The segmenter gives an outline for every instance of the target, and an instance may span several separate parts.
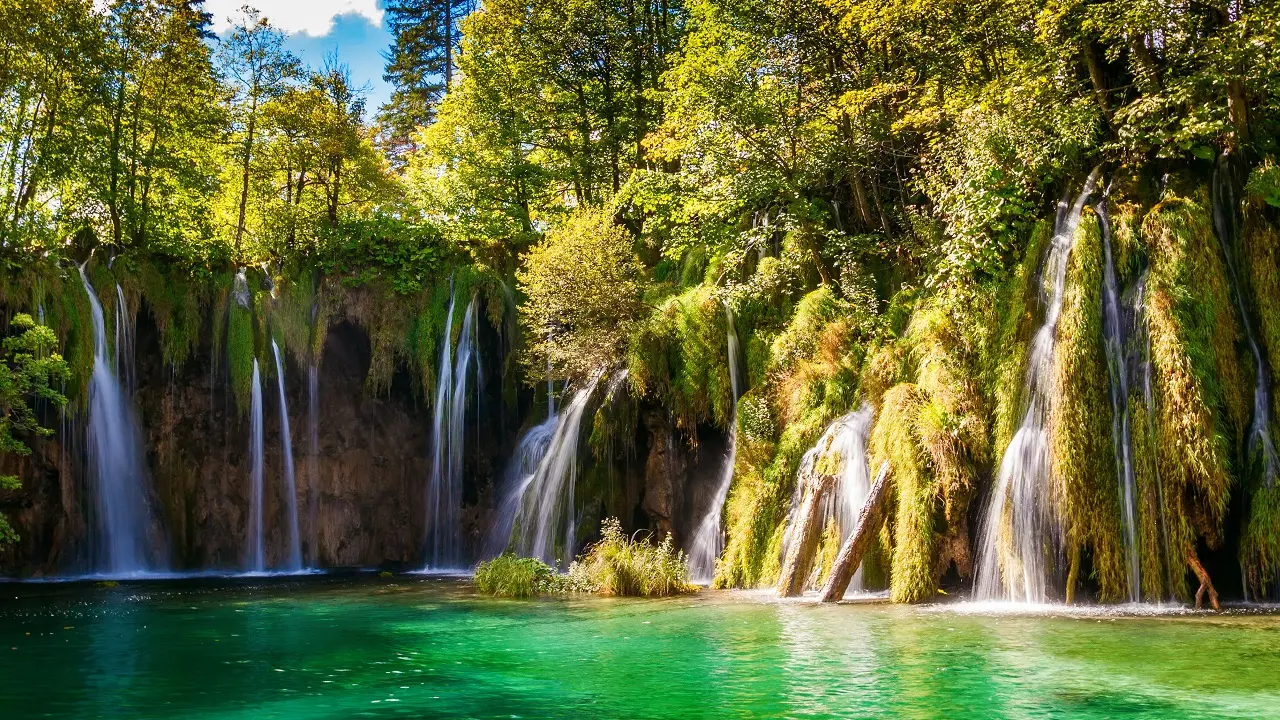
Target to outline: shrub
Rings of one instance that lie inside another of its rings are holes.
[[[558,578],[553,568],[536,558],[521,558],[508,553],[489,561],[478,564],[475,571],[475,586],[481,592],[493,596],[513,598],[526,598],[536,595],[559,591],[563,584]]]
[[[626,535],[617,519],[608,517],[602,524],[602,537],[581,560],[571,566],[567,583],[570,591],[590,591],[606,595],[655,597],[673,595],[693,591],[688,579],[688,564],[684,553],[675,548],[670,535],[657,545],[645,540],[636,540]]]

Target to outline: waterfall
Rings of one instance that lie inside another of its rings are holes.
[[[505,526],[516,551],[522,556],[535,557],[553,565],[563,565],[573,558],[575,539],[574,491],[576,482],[579,433],[583,415],[601,376],[598,372],[587,385],[573,393],[568,402],[561,407],[560,412],[529,431],[521,440],[509,476],[509,489],[495,531],[495,547],[503,536],[499,535]],[[557,535],[561,533],[563,544],[557,547]]]
[[[101,552],[94,569],[109,575],[130,575],[154,569],[148,554],[147,532],[151,525],[145,487],[146,474],[142,457],[141,439],[131,402],[113,369],[107,353],[107,341],[103,308],[81,264],[79,271],[91,307],[95,346],[94,366],[89,384],[88,458],[95,486]],[[118,312],[117,329],[123,323]]]
[[[263,426],[263,402],[259,366],[256,357],[253,365],[251,403],[251,418],[249,444],[250,458],[251,503],[249,519],[249,556],[248,571],[253,572],[264,572],[266,568],[264,545],[263,470],[264,435]]]
[[[1136,488],[1132,456],[1127,359],[1117,280],[1111,242],[1111,230],[1107,208],[1107,199],[1105,195],[1096,207],[1103,244],[1104,258],[1103,315],[1104,343],[1108,366],[1110,395],[1112,410],[1112,435],[1122,513],[1130,602],[1140,601],[1140,565],[1137,535]]]
[[[865,402],[857,410],[842,416],[830,424],[816,443],[802,456],[797,474],[801,480],[812,475],[817,464],[824,456],[833,456],[839,459],[839,469],[833,489],[824,502],[822,524],[824,528],[831,522],[835,522],[840,532],[839,544],[843,544],[855,529],[858,516],[870,490],[871,478],[866,450],[870,432],[874,422],[874,409]],[[796,523],[806,489],[803,482],[798,482],[792,496],[790,510],[781,548],[781,557],[785,559],[797,528]],[[862,590],[862,573],[859,567],[850,585],[851,590]]]
[[[296,488],[290,422],[284,384],[284,370],[280,351],[275,340],[272,340],[277,375],[280,409],[282,468],[284,476],[290,535],[289,555],[286,570],[296,572],[302,570],[301,548],[296,497]]]
[[[696,528],[690,547],[689,560],[691,575],[694,581],[701,584],[709,584],[713,578],[715,563],[723,549],[723,533],[721,525],[722,510],[732,483],[736,458],[736,414],[737,402],[742,392],[740,375],[741,361],[741,351],[731,308],[726,301],[724,305],[726,316],[728,362],[732,394],[727,443],[728,448],[715,492]]]
[[[1220,157],[1212,179],[1212,205],[1214,226],[1226,264],[1232,292],[1255,365],[1255,382],[1252,425],[1250,433],[1249,450],[1251,454],[1260,454],[1263,462],[1263,480],[1267,487],[1273,485],[1280,467],[1270,430],[1270,394],[1268,369],[1248,313],[1234,255],[1235,231],[1235,204],[1227,162],[1228,156],[1224,153]]]
[[[542,422],[530,429],[520,438],[513,458],[505,473],[503,498],[497,509],[495,522],[486,549],[486,556],[493,557],[501,554],[510,543],[516,517],[519,512],[525,491],[533,479],[550,445],[558,424],[558,417],[552,414]]]
[[[315,567],[319,565],[318,554],[318,493],[319,475],[318,422],[318,370],[314,362],[308,366],[308,510],[310,539],[309,546],[309,565]]]
[[[456,296],[451,296],[440,358],[434,405],[432,466],[427,495],[428,566],[434,568],[454,568],[461,564],[461,542],[460,511],[462,492],[467,382],[467,369],[475,353],[475,335],[474,326],[478,304],[478,296],[473,296],[465,312],[456,353],[452,347],[452,327]]]
[[[1044,320],[1031,341],[1024,383],[1025,416],[1002,458],[997,482],[982,527],[978,549],[979,558],[974,593],[979,600],[1009,599],[1035,603],[1045,602],[1049,568],[1045,559],[1051,547],[1056,555],[1060,540],[1060,530],[1051,490],[1046,422],[1054,401],[1052,373],[1057,324],[1062,309],[1068,261],[1083,206],[1094,189],[1100,171],[1096,168],[1086,181],[1083,189],[1073,205],[1061,200],[1053,234],[1042,271],[1051,283]]]

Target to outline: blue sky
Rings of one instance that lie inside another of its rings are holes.
[[[229,27],[228,17],[238,14],[240,8],[247,3],[256,8],[276,26],[286,33],[286,46],[305,63],[320,68],[328,54],[336,53],[338,60],[349,66],[353,85],[367,87],[369,118],[390,97],[391,87],[382,80],[384,61],[383,54],[392,42],[381,0],[206,0],[204,8],[214,16],[214,31],[220,33]]]

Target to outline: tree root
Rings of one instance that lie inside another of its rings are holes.
[[[1208,592],[1210,604],[1213,610],[1220,610],[1218,595],[1207,572],[1198,559],[1196,554],[1193,550],[1188,552],[1186,560],[1189,566],[1200,582],[1195,598],[1195,606],[1197,610],[1202,609],[1204,594]]]

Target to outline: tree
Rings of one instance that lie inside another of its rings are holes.
[[[387,130],[394,155],[398,156],[413,147],[413,137],[417,129],[431,123],[442,98],[452,85],[460,22],[474,7],[473,0],[394,0],[385,7],[394,41],[386,56],[387,63],[384,79],[396,86],[390,101],[381,111],[381,120]]]
[[[224,73],[233,83],[235,90],[232,100],[232,116],[240,130],[242,150],[240,156],[241,169],[239,198],[233,248],[238,256],[241,252],[250,192],[250,177],[255,148],[256,133],[263,105],[285,92],[289,82],[298,72],[298,60],[283,47],[284,36],[253,8],[245,6],[240,18],[219,50],[220,63]]]
[[[516,276],[527,301],[520,310],[534,341],[530,347],[531,367],[543,367],[548,361],[568,377],[585,377],[621,363],[631,331],[643,315],[641,278],[627,232],[614,222],[610,211],[603,208],[581,208],[529,252],[524,269]]]
[[[24,437],[47,437],[54,431],[41,425],[31,405],[33,400],[41,400],[57,407],[65,406],[67,398],[53,388],[53,383],[67,379],[69,369],[63,359],[53,350],[57,345],[57,338],[49,328],[36,324],[30,315],[19,313],[9,324],[16,333],[0,341],[0,457],[31,455],[31,449],[24,441]],[[0,545],[17,541],[18,537],[4,516],[0,515]],[[0,490],[15,490],[20,488],[20,478],[10,475],[0,475]]]

